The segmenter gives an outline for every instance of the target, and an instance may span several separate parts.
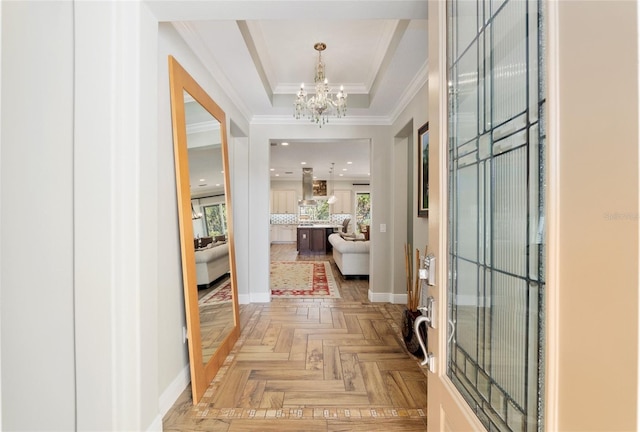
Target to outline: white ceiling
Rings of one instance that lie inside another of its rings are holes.
[[[249,122],[260,123],[290,124],[307,121],[293,119],[293,100],[302,81],[311,94],[318,54],[313,47],[316,42],[325,42],[327,47],[322,56],[330,86],[336,90],[343,84],[348,96],[348,113],[343,119],[333,119],[322,129],[329,128],[334,124],[391,124],[427,79],[427,2],[423,0],[361,0],[339,1],[324,0],[252,1],[235,0],[231,1],[153,1],[148,3],[160,21],[170,21],[207,68],[227,91]],[[294,172],[299,179],[303,160],[313,167],[319,178],[328,178],[331,161],[336,163],[336,174],[345,173],[344,179],[363,180],[369,176],[369,143],[360,141],[342,142],[328,140],[290,141],[290,147],[271,146],[272,181],[284,177],[284,172]]]

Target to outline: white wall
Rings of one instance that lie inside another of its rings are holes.
[[[138,2],[74,2],[75,70],[69,77],[75,80],[75,98],[73,174],[74,178],[74,265],[76,349],[77,429],[82,430],[124,430],[161,429],[161,419],[158,414],[158,351],[157,230],[155,212],[158,194],[156,186],[157,152],[157,85],[156,80],[157,26],[144,5]]]
[[[71,430],[75,429],[73,215],[73,11],[70,3],[44,3],[36,9],[26,2],[2,2],[1,91],[0,178],[0,302],[2,415],[1,430]]]

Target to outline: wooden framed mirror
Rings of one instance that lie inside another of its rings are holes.
[[[225,113],[173,57],[169,55],[169,70],[178,212],[182,262],[188,344],[193,402],[197,404],[240,335],[236,279],[235,255],[232,222],[232,208]]]

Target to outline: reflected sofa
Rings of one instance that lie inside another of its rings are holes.
[[[196,249],[195,254],[197,284],[199,288],[207,286],[212,282],[230,271],[229,252],[229,246],[227,242],[213,242],[205,248],[200,249]]]

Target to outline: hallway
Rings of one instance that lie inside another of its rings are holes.
[[[340,274],[330,255],[298,256],[294,245],[272,245],[271,260],[329,260],[341,294],[340,299],[276,299],[269,303],[242,305],[240,311],[242,332],[239,340],[198,406],[192,406],[190,386],[186,389],[165,417],[163,424],[165,431],[369,431],[376,430],[399,431],[424,431],[426,427],[426,369],[421,369],[416,360],[407,353],[402,342],[399,324],[403,306],[384,303],[371,303],[367,300],[368,280],[358,278],[345,280]]]

